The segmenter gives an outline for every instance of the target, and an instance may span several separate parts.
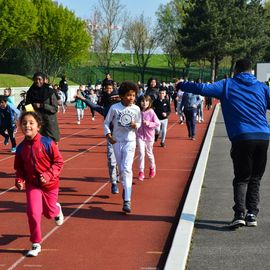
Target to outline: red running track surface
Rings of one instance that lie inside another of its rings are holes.
[[[54,221],[43,218],[42,223],[43,240],[42,251],[37,258],[27,258],[22,256],[31,245],[29,241],[29,232],[26,214],[25,193],[17,191],[14,187],[14,172],[13,167],[14,155],[10,153],[8,146],[0,145],[0,212],[1,216],[0,229],[0,270],[4,269],[85,270],[101,270],[114,269],[118,270],[153,269],[163,269],[177,223],[176,213],[179,215],[184,200],[184,196],[213,110],[205,111],[205,122],[197,125],[197,133],[196,140],[192,141],[187,138],[187,130],[185,125],[179,125],[177,116],[174,112],[170,115],[165,148],[161,148],[158,141],[154,146],[154,150],[157,167],[157,176],[152,179],[148,179],[148,166],[146,162],[146,178],[143,183],[137,180],[138,170],[137,159],[133,163],[134,173],[132,201],[132,213],[128,215],[122,213],[122,203],[121,194],[112,195],[108,178],[106,155],[106,143],[103,133],[103,118],[99,115],[92,122],[89,109],[86,110],[85,118],[81,121],[81,125],[77,125],[75,109],[71,106],[65,114],[58,113],[61,132],[61,140],[59,146],[65,162],[65,166],[61,176],[59,200],[62,206],[65,217],[65,223],[60,227],[55,227]],[[16,135],[18,143],[22,140],[23,136],[20,132]]]

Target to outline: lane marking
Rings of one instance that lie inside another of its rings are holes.
[[[104,144],[105,141],[106,143],[106,140],[104,140],[99,143],[95,145],[90,147],[82,152],[79,153],[75,155],[64,161],[64,163],[65,163],[85,153],[98,146]],[[0,193],[0,195],[2,195],[15,188],[15,186],[11,187],[8,189]]]
[[[146,254],[151,254],[160,255],[164,253],[165,252],[159,251],[147,251]]]
[[[2,195],[11,190],[15,188],[15,186],[13,186],[8,189],[0,193],[0,195]]]
[[[60,139],[61,142],[63,140],[69,138],[75,135],[79,134],[88,130],[90,130],[90,128],[86,128],[88,129],[84,129],[75,133],[69,135]],[[4,161],[11,158],[15,157],[15,155],[11,155],[5,158],[1,159],[0,158],[0,162],[3,161]],[[22,135],[21,137],[23,137]]]
[[[109,184],[109,181],[108,181],[99,188],[96,191],[96,192],[91,195],[78,207],[72,212],[69,216],[65,217],[64,223],[66,222],[74,215],[93,198],[102,190]],[[56,226],[44,236],[42,241],[41,244],[54,233],[54,232],[60,228],[62,227],[60,226]],[[23,256],[13,263],[7,270],[12,270],[23,261],[27,257]]]
[[[64,223],[66,222],[74,215],[84,206],[96,195],[107,186],[110,182],[108,181],[99,188],[90,196],[78,207],[72,212],[69,216],[65,217]],[[65,163],[71,160],[76,157],[77,157],[90,150],[100,145],[107,141],[105,140],[103,140],[103,141],[96,145],[91,147],[84,151],[64,161]],[[44,236],[42,241],[41,244],[55,232],[62,226],[56,226]],[[7,270],[12,270],[23,261],[24,261],[26,257],[24,256],[23,256],[20,258],[11,265]],[[177,122],[175,122],[171,127],[167,129],[167,131],[177,124]],[[149,270],[153,269],[155,270],[158,268],[140,268]],[[135,160],[137,157],[136,155]]]

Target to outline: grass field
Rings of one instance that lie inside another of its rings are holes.
[[[0,74],[0,87],[20,87],[27,86],[32,84],[32,80],[31,79],[24,76],[17,75],[11,74]]]
[[[10,87],[20,87],[31,86],[32,82],[32,78],[24,76],[13,74],[0,74],[0,86],[1,88]],[[50,82],[55,83],[60,83],[58,82],[62,79],[58,78],[54,78],[54,80]],[[69,84],[72,85],[76,85],[78,84],[74,82],[69,80]]]

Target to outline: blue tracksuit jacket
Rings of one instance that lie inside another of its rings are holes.
[[[270,130],[266,116],[267,109],[270,109],[270,90],[267,85],[257,80],[255,76],[250,73],[240,73],[231,78],[230,78],[216,82],[212,84],[202,84],[186,82],[178,83],[177,88],[183,91],[201,95],[214,97],[220,99],[225,124],[230,141],[245,140],[269,140]]]

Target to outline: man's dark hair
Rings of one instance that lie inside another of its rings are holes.
[[[128,92],[131,90],[135,92],[136,95],[138,91],[138,87],[137,84],[131,81],[125,81],[123,82],[122,82],[119,88],[118,92],[119,96],[123,96]]]
[[[39,72],[34,73],[33,78],[33,79],[37,77],[42,77],[44,80],[46,76],[43,72],[37,71]]]
[[[250,60],[248,59],[241,59],[237,61],[235,65],[235,72],[238,73],[244,72],[251,71],[252,67],[252,64]]]

